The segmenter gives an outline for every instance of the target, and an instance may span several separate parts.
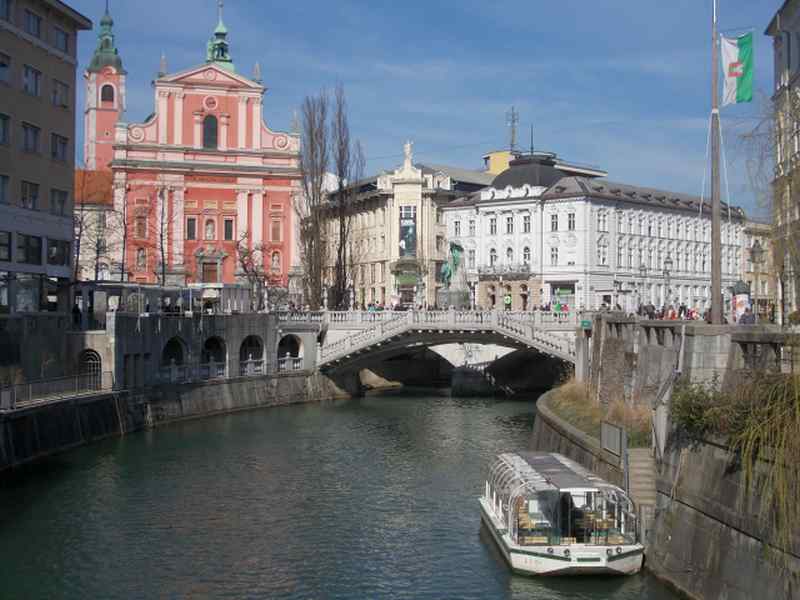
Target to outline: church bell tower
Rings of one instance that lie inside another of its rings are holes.
[[[114,129],[125,109],[126,97],[125,81],[126,73],[114,41],[113,26],[114,22],[109,12],[108,3],[106,3],[106,10],[100,22],[97,47],[84,74],[86,90],[86,105],[84,119],[85,136],[84,157],[86,168],[93,170],[108,169],[113,156]]]

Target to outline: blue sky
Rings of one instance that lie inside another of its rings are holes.
[[[226,0],[224,13],[237,70],[248,76],[258,60],[268,90],[264,105],[265,120],[272,129],[289,129],[293,112],[306,96],[341,82],[348,96],[352,133],[364,143],[369,174],[401,163],[403,141],[414,140],[415,160],[480,169],[484,152],[508,145],[505,113],[514,104],[520,113],[521,144],[527,148],[531,124],[536,148],[556,152],[565,159],[602,166],[613,180],[698,194],[703,180],[710,95],[710,0],[584,0],[491,2],[474,0],[424,2],[379,0],[301,0],[293,3],[263,0]],[[117,41],[128,75],[128,122],[140,121],[153,110],[152,82],[163,50],[171,73],[203,62],[207,40],[216,23],[216,0],[110,0]],[[772,84],[771,39],[762,34],[782,0],[721,0],[720,28],[754,28],[756,55],[756,102],[724,108],[722,114],[733,202],[758,213],[745,170],[746,151],[737,136],[758,121]],[[70,4],[97,23],[102,15],[105,0],[70,0]],[[85,32],[79,40],[80,67],[84,69],[96,43],[95,32]],[[79,86],[79,107],[84,104]]]

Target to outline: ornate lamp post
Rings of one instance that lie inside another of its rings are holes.
[[[668,254],[664,262],[664,274],[666,285],[666,304],[671,304],[671,285],[670,287],[671,279],[670,281],[671,271],[673,266],[673,262],[669,253]]]
[[[639,295],[639,302],[640,306],[643,305],[643,296],[647,273],[647,268],[643,262],[639,266],[639,270],[641,281],[641,285]]]
[[[754,266],[754,283],[755,289],[753,296],[755,306],[754,311],[755,317],[755,321],[758,322],[759,318],[758,290],[760,266],[764,258],[764,251],[759,241],[757,239],[750,250],[751,260]]]

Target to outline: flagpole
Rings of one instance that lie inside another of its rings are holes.
[[[711,263],[711,323],[716,325],[723,324],[723,304],[721,284],[721,217],[720,194],[720,131],[718,86],[719,74],[719,46],[717,28],[717,0],[712,0],[712,81],[711,142],[711,192],[712,214],[711,248],[712,252]]]

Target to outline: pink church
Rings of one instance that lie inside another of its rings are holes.
[[[88,170],[112,169],[113,175],[113,198],[115,213],[122,215],[127,233],[119,257],[128,281],[174,285],[235,283],[244,277],[238,250],[244,248],[263,268],[269,286],[287,287],[296,239],[293,197],[298,190],[299,136],[270,130],[262,119],[262,108],[265,91],[257,64],[254,80],[238,73],[232,61],[220,4],[219,22],[207,46],[205,63],[176,73],[167,74],[164,59],[154,86],[155,112],[141,123],[125,123],[126,73],[114,42],[113,21],[107,10],[100,23],[98,47],[85,74],[87,98],[85,116],[85,162]]]

